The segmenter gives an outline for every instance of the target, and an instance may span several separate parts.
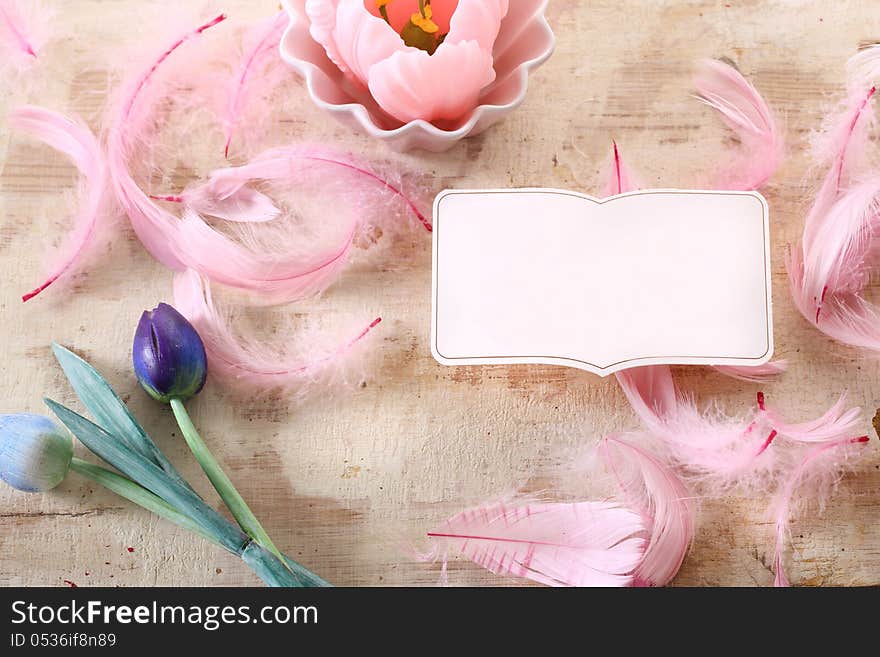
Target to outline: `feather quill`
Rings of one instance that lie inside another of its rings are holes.
[[[21,106],[8,117],[10,127],[28,134],[67,156],[80,172],[80,203],[72,228],[50,264],[48,276],[40,285],[22,297],[22,301],[26,302],[39,294],[60,278],[75,271],[83,259],[98,242],[102,234],[107,230],[114,215],[112,200],[106,192],[108,175],[105,159],[98,141],[86,125],[80,121],[67,118],[54,112],[34,106]]]
[[[219,376],[225,383],[261,390],[282,389],[302,395],[308,387],[329,375],[346,378],[345,362],[363,342],[382,319],[377,318],[344,340],[331,343],[327,336],[314,339],[301,339],[303,346],[297,350],[288,343],[284,347],[269,345],[234,331],[228,318],[214,303],[210,283],[192,269],[175,275],[173,289],[175,306],[195,327],[204,341],[212,373]]]
[[[775,570],[774,585],[778,587],[789,587],[789,580],[785,573],[783,559],[788,525],[791,517],[795,494],[800,490],[809,491],[809,497],[818,499],[820,509],[824,507],[824,500],[839,480],[843,472],[851,468],[851,462],[870,440],[866,435],[856,438],[847,438],[821,443],[810,450],[789,475],[780,490],[775,503],[775,554],[774,558]]]

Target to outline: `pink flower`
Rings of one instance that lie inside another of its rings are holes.
[[[366,88],[382,110],[403,123],[421,119],[428,121],[456,121],[468,115],[477,105],[481,91],[495,80],[493,49],[502,21],[508,11],[508,0],[306,0],[305,10],[310,22],[310,34],[324,49],[329,57],[349,79]]]

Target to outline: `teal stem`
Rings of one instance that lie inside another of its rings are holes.
[[[257,542],[277,557],[282,563],[286,563],[284,556],[274,544],[268,534],[216,460],[198,433],[181,399],[173,398],[170,403],[176,419],[187,444],[208,478],[243,530]]]
[[[129,479],[100,466],[95,465],[74,457],[70,465],[71,470],[85,477],[143,508],[185,529],[200,535],[216,545],[223,547],[218,538],[207,531],[199,524],[173,507],[156,495]]]
[[[274,587],[330,587],[331,585],[324,580],[295,562],[282,555],[281,559],[256,542],[251,542],[242,549],[241,558],[267,585]]]

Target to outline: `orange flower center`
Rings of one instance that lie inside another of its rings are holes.
[[[385,20],[401,37],[407,45],[419,48],[433,54],[443,42],[449,32],[451,19],[459,0],[364,0],[365,6],[372,14]]]

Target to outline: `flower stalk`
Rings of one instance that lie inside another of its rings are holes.
[[[279,560],[284,561],[284,557],[272,541],[268,534],[206,445],[192,422],[183,402],[180,398],[171,398],[170,404],[185,441],[208,478],[243,530],[256,541],[275,555]]]

